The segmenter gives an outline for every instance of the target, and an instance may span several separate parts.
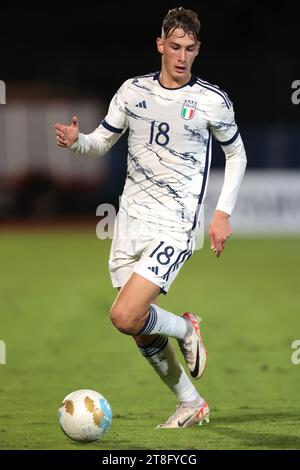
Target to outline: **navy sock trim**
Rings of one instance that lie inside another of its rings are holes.
[[[151,305],[150,305],[149,309],[149,313],[147,318],[143,327],[137,334],[138,335],[146,335],[151,333],[151,332],[154,328],[157,322],[157,312],[155,308]]]
[[[146,357],[150,357],[154,355],[163,350],[166,346],[168,342],[168,337],[164,336],[159,336],[154,342],[149,345],[143,347],[139,347],[140,352]]]

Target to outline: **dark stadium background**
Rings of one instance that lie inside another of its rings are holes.
[[[291,83],[300,77],[298,27],[299,9],[293,1],[274,6],[273,2],[234,1],[208,2],[171,1],[142,3],[105,1],[95,4],[87,2],[79,6],[63,2],[33,6],[23,2],[16,7],[12,2],[1,3],[1,23],[0,34],[1,52],[0,79],[6,82],[7,106],[16,101],[30,103],[85,99],[102,104],[98,122],[104,117],[105,109],[114,93],[126,78],[160,69],[160,58],[156,50],[155,39],[160,33],[161,22],[168,9],[180,5],[198,11],[202,25],[202,48],[194,66],[194,73],[226,90],[234,103],[238,122],[248,153],[248,168],[300,168],[299,107],[291,103]],[[43,199],[39,215],[68,214],[94,214],[96,206],[103,201],[117,203],[117,195],[121,193],[124,181],[126,161],[126,142],[123,138],[110,153],[106,161],[108,169],[95,185],[58,181],[46,172],[27,169],[25,173],[6,179],[0,173],[0,193],[4,201],[7,190],[14,199],[9,205],[2,204],[0,214],[5,219],[17,216],[28,216],[36,211],[36,199]],[[285,141],[284,150],[274,156],[267,144],[270,135]],[[224,167],[224,157],[216,146],[212,167]],[[35,128],[30,130],[33,146]],[[87,133],[93,129],[84,129]]]

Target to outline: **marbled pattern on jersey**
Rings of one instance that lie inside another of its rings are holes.
[[[211,159],[211,134],[224,145],[240,145],[240,137],[237,131],[232,104],[227,95],[219,88],[192,75],[190,82],[184,86],[176,89],[168,89],[159,82],[159,72],[128,79],[120,88],[112,100],[106,117],[95,133],[90,135],[90,142],[96,141],[99,153],[106,151],[110,141],[112,146],[120,134],[129,128],[128,147],[128,161],[127,176],[120,206],[131,216],[161,225],[171,231],[189,231],[197,226],[197,218],[206,193]],[[83,154],[89,154],[87,138],[81,137],[78,146]]]

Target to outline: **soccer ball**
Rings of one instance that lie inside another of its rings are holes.
[[[112,419],[112,411],[110,406],[106,399],[98,392],[90,390],[79,390],[71,393],[65,397],[59,409],[58,414],[59,423],[62,430],[68,437],[76,441],[89,442],[101,439],[110,427]]]

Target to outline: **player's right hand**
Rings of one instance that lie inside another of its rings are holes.
[[[78,118],[75,116],[73,116],[71,124],[68,126],[63,124],[57,123],[53,126],[56,130],[56,139],[57,145],[61,147],[68,148],[72,146],[78,138],[79,133]]]

